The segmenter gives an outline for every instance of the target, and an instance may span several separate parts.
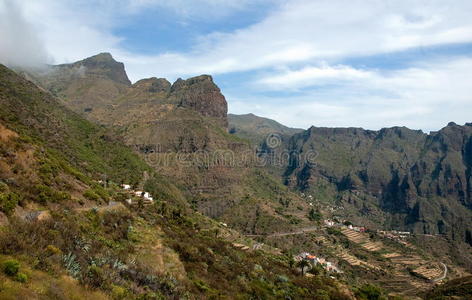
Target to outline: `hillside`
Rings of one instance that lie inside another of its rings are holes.
[[[257,152],[250,141],[228,132],[227,101],[210,75],[202,75],[184,80],[179,79],[172,83],[162,78],[150,78],[140,80],[133,84],[127,84],[123,74],[124,66],[114,60],[110,54],[100,54],[69,65],[52,66],[47,72],[28,72],[29,76],[39,85],[57,95],[65,105],[84,117],[99,124],[114,128],[123,138],[124,142],[138,153],[155,170],[171,178],[173,182],[187,192],[190,204],[206,215],[219,219],[246,233],[271,232],[296,226],[301,223],[311,224],[306,217],[309,208],[306,202],[283,185],[280,177],[271,175],[264,167],[259,165]],[[81,67],[83,71],[81,76],[63,76],[64,72],[76,73]],[[289,203],[282,214],[276,212],[282,202]],[[294,217],[299,211],[298,207],[305,211],[302,218]],[[120,86],[111,92],[107,86]],[[256,220],[255,215],[256,210],[260,216]]]
[[[277,134],[283,137],[289,137],[294,134],[303,131],[302,129],[287,127],[273,120],[257,116],[253,114],[246,114],[242,115],[228,114],[229,132],[242,138],[250,140],[253,144],[258,145],[262,144],[267,137],[271,134]]]
[[[101,54],[73,64],[52,67],[46,72],[29,71],[26,75],[43,88],[58,96],[59,101],[74,111],[76,118],[84,117],[98,125],[81,120],[108,134],[128,146],[152,168],[145,173],[141,170],[131,173],[137,177],[160,177],[149,181],[160,187],[153,195],[178,204],[180,214],[183,208],[191,219],[202,217],[196,211],[222,222],[223,226],[212,222],[209,231],[230,229],[245,242],[236,241],[240,248],[265,244],[276,253],[284,252],[288,257],[308,251],[322,255],[340,265],[344,273],[338,276],[353,286],[374,283],[384,287],[389,293],[411,297],[416,290],[427,291],[444,271],[443,264],[448,266],[448,279],[464,276],[472,264],[468,242],[471,215],[467,197],[470,178],[468,152],[469,126],[450,124],[449,128],[429,135],[402,127],[373,131],[354,128],[311,128],[307,130],[291,129],[270,120],[251,115],[228,116],[226,99],[210,75],[203,75],[172,83],[162,78],[143,79],[133,84],[127,82],[123,65],[117,62],[108,54]],[[413,233],[406,241],[391,241],[378,230],[407,230]],[[361,235],[345,230],[348,223],[369,228],[369,234]],[[331,219],[341,220],[334,229],[324,223]],[[77,69],[82,69],[81,76],[62,76]],[[198,275],[203,276],[208,270],[205,266]],[[183,254],[191,258],[192,249]]]
[[[245,251],[232,245],[236,242],[250,243],[248,239],[214,221],[191,210],[183,192],[165,177],[156,173],[141,159],[123,144],[113,131],[93,124],[61,105],[55,98],[3,66],[0,66],[0,210],[0,299],[131,299],[280,298],[314,299],[323,295],[335,299],[353,299],[345,286],[326,276],[320,276],[315,280],[300,276],[298,271],[290,266],[289,259],[267,248],[263,251]],[[129,193],[120,186],[121,181],[152,193],[154,201],[142,203],[138,196]]]

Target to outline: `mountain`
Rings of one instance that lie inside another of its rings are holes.
[[[290,260],[271,247],[259,245],[257,251],[250,250],[256,243],[223,225],[192,210],[184,190],[172,183],[172,179],[156,172],[129,148],[125,146],[117,130],[91,123],[62,105],[61,101],[0,64],[0,299],[133,299],[280,298],[313,299],[320,293],[334,299],[353,299],[346,286],[326,276],[319,276],[316,281],[300,275],[290,264]],[[155,200],[144,204],[140,197],[123,189],[119,183],[128,183],[151,194]]]
[[[355,128],[311,128],[307,130],[291,129],[270,120],[253,116],[227,116],[227,100],[210,75],[201,75],[172,83],[162,78],[143,79],[131,84],[125,80],[124,67],[110,56],[102,54],[73,64],[52,66],[48,70],[24,71],[23,75],[36,83],[38,87],[55,95],[55,101],[74,111],[74,116],[105,133],[76,138],[91,148],[88,138],[96,136],[106,141],[112,140],[121,141],[151,168],[130,172],[138,180],[132,183],[150,190],[162,202],[152,207],[165,217],[157,218],[147,209],[139,211],[139,217],[146,216],[146,224],[157,224],[165,230],[167,243],[182,256],[179,262],[192,271],[186,278],[203,293],[221,289],[233,273],[229,272],[227,277],[213,277],[202,286],[199,280],[215,271],[212,261],[195,258],[194,254],[209,257],[204,245],[214,234],[218,237],[238,237],[236,244],[248,244],[261,247],[250,238],[271,246],[271,253],[283,253],[288,257],[308,251],[322,255],[340,266],[344,273],[338,277],[356,287],[365,282],[373,282],[383,286],[390,292],[410,296],[418,290],[426,291],[444,271],[450,278],[465,276],[472,261],[468,244],[470,212],[468,207],[469,127],[450,124],[451,129],[429,134],[400,127],[372,131]],[[377,229],[412,230],[407,240],[391,240]],[[367,227],[367,233],[355,233],[347,224]],[[102,172],[102,177],[112,177],[108,173],[127,170],[126,166]],[[77,73],[85,61],[90,61],[81,76],[63,74]],[[323,222],[331,219],[337,222],[334,228]],[[212,249],[216,256],[225,251]],[[224,222],[219,224],[202,215]],[[196,224],[210,224],[203,229]]]
[[[154,78],[142,79],[131,85],[116,79],[121,72],[110,72],[123,66],[107,54],[101,54],[72,64],[53,66],[47,71],[37,72],[30,71],[28,75],[40,86],[58,96],[63,104],[77,113],[93,122],[116,129],[126,145],[132,148],[158,172],[172,179],[174,183],[187,192],[193,207],[208,216],[219,218],[230,225],[247,233],[273,232],[306,223],[307,227],[310,223],[305,214],[295,222],[292,214],[298,214],[300,209],[309,210],[308,204],[296,194],[283,185],[280,177],[271,175],[263,166],[259,166],[257,154],[251,142],[228,132],[227,101],[210,75],[202,75],[186,79],[178,79],[173,84],[162,78]],[[76,70],[88,61],[92,61],[97,70],[87,67],[83,76],[63,76],[64,70]],[[290,203],[283,214],[275,212],[281,202]],[[60,92],[52,87],[61,86]],[[97,60],[107,62],[101,65]]]
[[[266,138],[273,134],[277,134],[281,136],[288,137],[296,133],[303,131],[302,129],[287,127],[271,119],[260,117],[250,113],[250,114],[239,115],[231,114],[228,115],[229,128],[229,132],[242,138],[250,140],[253,144],[259,145],[263,143]]]
[[[472,212],[471,191],[472,123],[461,126],[451,123],[447,127],[429,134],[403,127],[386,128],[379,131],[373,131],[356,128],[319,128],[313,127],[292,137],[287,148],[292,154],[291,164],[285,169],[285,179],[288,184],[304,191],[313,191],[319,200],[335,201],[351,208],[350,212],[366,220],[374,221],[386,228],[399,228],[425,234],[444,234],[456,240],[471,244]],[[307,152],[312,154],[309,160],[305,160]]]

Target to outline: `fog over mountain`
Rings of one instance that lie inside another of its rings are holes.
[[[45,64],[48,60],[48,56],[43,43],[33,25],[26,20],[20,8],[15,1],[9,0],[2,0],[0,3],[0,36],[1,40],[0,53],[0,63],[14,67],[39,66]]]

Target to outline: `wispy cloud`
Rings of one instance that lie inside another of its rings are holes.
[[[307,66],[297,70],[290,70],[282,73],[261,78],[255,84],[261,85],[266,88],[273,90],[298,89],[308,86],[320,86],[333,83],[340,84],[346,81],[351,81],[366,80],[373,77],[375,75],[370,71],[356,69],[352,67],[343,65],[338,65],[330,66],[326,64],[318,67]]]
[[[360,70],[342,67],[309,68],[298,71],[290,71],[260,80],[260,86],[253,89],[266,91],[279,90],[286,84],[287,87],[300,87],[299,93],[291,97],[261,97],[256,99],[239,95],[232,95],[236,100],[231,108],[233,113],[255,112],[263,116],[276,119],[296,127],[323,126],[350,127],[361,127],[375,129],[399,125],[429,131],[438,129],[453,120],[459,123],[470,122],[470,113],[472,109],[472,86],[469,81],[472,76],[472,57],[463,57],[431,62],[420,62],[409,68],[392,71]]]

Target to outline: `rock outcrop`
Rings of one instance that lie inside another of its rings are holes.
[[[118,62],[114,59],[110,53],[101,53],[99,54],[71,64],[64,64],[55,66],[53,67],[57,69],[68,70],[72,73],[76,73],[80,77],[90,76],[97,77],[102,77],[107,78],[115,82],[120,83],[126,85],[132,85],[126,73],[124,65],[122,62]]]
[[[172,86],[169,97],[180,107],[189,108],[194,110],[205,116],[212,117],[218,119],[220,124],[226,129],[228,125],[227,116],[227,111],[228,111],[226,99],[218,87],[213,81],[212,77],[208,75],[202,75],[196,77],[190,78],[186,80],[178,79]]]

